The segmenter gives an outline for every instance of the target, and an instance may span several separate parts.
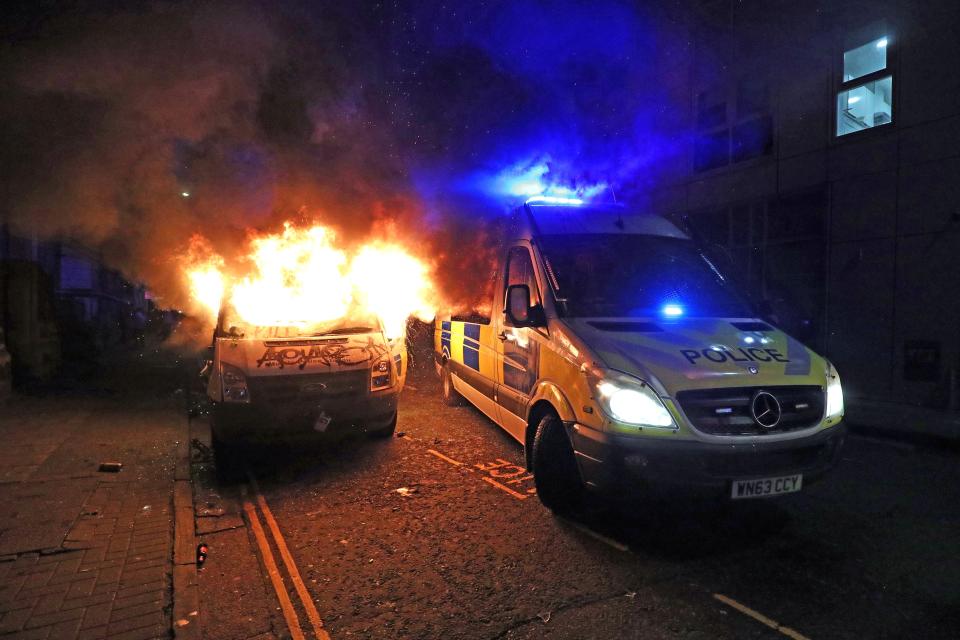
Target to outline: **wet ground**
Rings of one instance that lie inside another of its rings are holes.
[[[202,624],[207,638],[288,636],[291,609],[307,637],[314,635],[310,612],[283,556],[273,524],[323,624],[333,638],[773,638],[956,637],[960,619],[960,471],[955,453],[854,436],[847,440],[840,467],[828,479],[790,498],[714,509],[675,503],[669,508],[629,501],[574,521],[560,519],[541,506],[522,464],[523,449],[473,407],[445,407],[428,359],[421,353],[401,402],[397,437],[379,441],[362,438],[323,446],[262,448],[247,454],[248,468],[259,489],[248,480],[217,482],[205,419],[193,421],[197,523],[211,554],[200,574]],[[291,603],[286,613],[269,576],[271,560]],[[266,533],[260,541],[250,513]]]

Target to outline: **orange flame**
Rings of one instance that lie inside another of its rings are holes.
[[[319,224],[300,229],[287,222],[282,233],[258,236],[251,239],[249,253],[242,259],[247,271],[238,277],[227,275],[222,257],[210,253],[198,259],[195,253],[206,244],[191,243],[191,258],[186,261],[185,269],[191,295],[203,310],[215,317],[222,301],[227,301],[236,315],[249,325],[267,327],[279,326],[305,328],[358,314],[378,316],[389,339],[402,336],[408,318],[413,315],[429,321],[434,315],[433,286],[428,266],[399,245],[376,242],[365,245],[351,255],[337,246],[335,233]]]

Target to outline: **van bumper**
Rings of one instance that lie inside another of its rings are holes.
[[[805,437],[791,440],[750,444],[721,444],[653,438],[613,436],[574,423],[568,426],[582,478],[589,488],[603,491],[616,490],[637,494],[672,496],[678,493],[708,497],[729,497],[732,480],[802,474],[804,487],[821,478],[836,464],[846,435],[846,427],[842,423]]]
[[[299,402],[290,406],[276,406],[265,404],[216,403],[213,407],[212,418],[212,428],[222,440],[264,442],[278,440],[315,438],[373,431],[387,427],[394,418],[397,412],[399,393],[394,391],[379,393],[357,398],[319,399],[315,402]],[[329,426],[320,433],[315,427],[322,413],[332,418]]]

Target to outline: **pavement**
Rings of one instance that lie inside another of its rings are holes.
[[[142,374],[113,387],[83,385],[79,388],[50,390],[8,400],[0,414],[0,565],[0,638],[129,639],[170,638],[173,620],[174,548],[174,491],[178,455],[185,456],[187,425],[183,402],[170,384],[157,391],[158,371],[171,372],[170,366],[142,368]],[[120,462],[120,471],[100,471],[101,463]]]

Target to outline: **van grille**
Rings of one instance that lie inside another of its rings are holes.
[[[248,378],[251,400],[256,404],[284,405],[301,402],[313,402],[324,399],[359,397],[365,396],[369,386],[369,370],[358,370],[332,373],[280,376],[261,376]]]
[[[825,394],[820,386],[777,386],[773,387],[746,387],[681,391],[676,395],[681,407],[692,424],[700,431],[714,435],[765,435],[807,428],[816,425],[823,418]],[[779,423],[773,428],[762,427],[753,418],[751,404],[755,394],[762,390],[775,396],[780,405],[782,413]]]

